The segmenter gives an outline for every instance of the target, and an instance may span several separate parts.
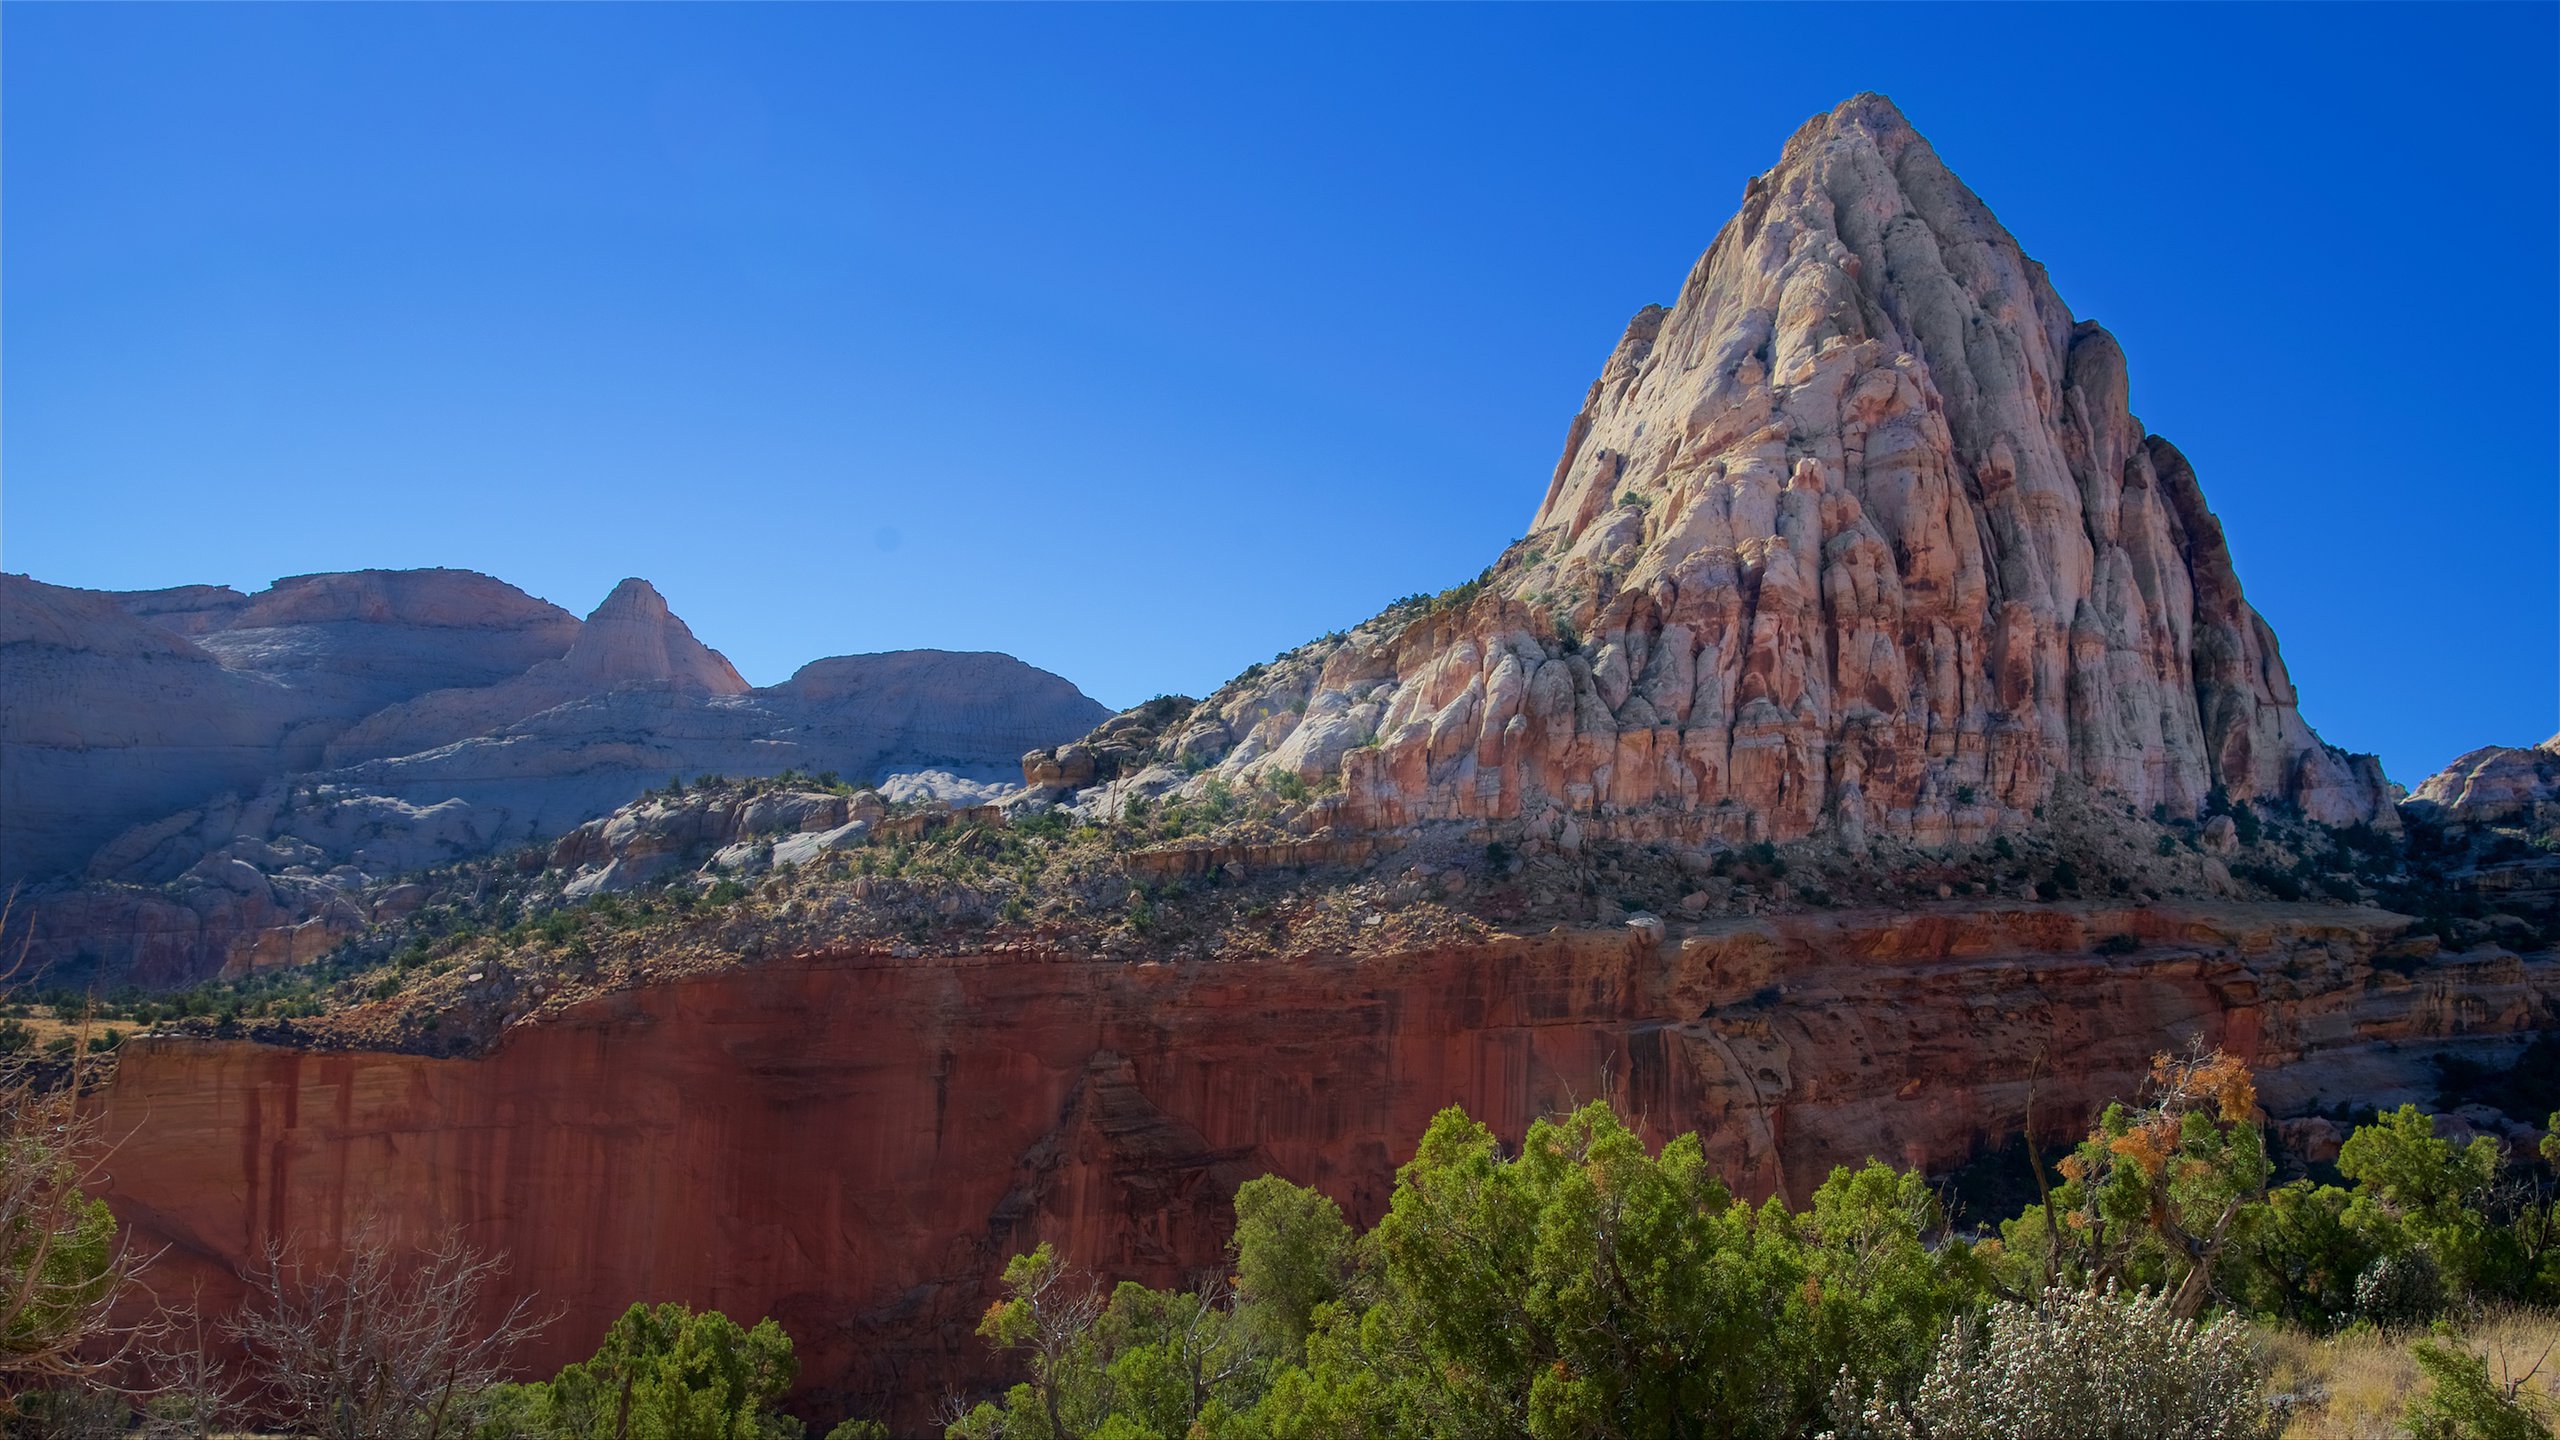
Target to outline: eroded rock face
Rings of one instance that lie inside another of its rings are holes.
[[[2064,775],[2147,808],[2193,816],[2217,785],[2235,800],[2281,800],[2326,823],[2394,823],[2377,762],[2328,749],[2302,720],[2271,631],[2243,597],[2219,528],[2185,459],[2130,414],[2126,359],[2104,329],[2072,316],[2037,265],[1885,99],[1868,94],[1807,122],[1692,271],[1675,305],[1639,312],[1587,396],[1528,536],[1476,585],[1397,611],[1224,692],[1179,741],[1235,779],[1340,780],[1340,821],[1366,828],[1465,818],[1640,840],[1793,839],[1823,827],[1937,843],[2024,821]]]
[[[565,654],[521,669],[482,687],[443,689],[376,712],[334,739],[326,751],[327,766],[335,768],[370,759],[413,755],[498,730],[573,701],[631,686],[653,686],[687,696],[736,695],[750,688],[725,658],[700,642],[646,580],[625,578],[578,629]]]
[[[2560,735],[2531,747],[2488,746],[2469,752],[2425,780],[2403,803],[2411,815],[2447,825],[2470,827],[2505,826],[2540,836],[2560,832]]]
[[[858,842],[886,817],[886,800],[880,791],[860,790],[848,795],[822,791],[778,790],[751,795],[698,791],[680,796],[654,796],[577,827],[551,848],[549,864],[569,873],[562,888],[571,899],[635,888],[688,864],[735,870],[767,865],[804,864],[828,852]]]
[[[566,1312],[523,1363],[540,1372],[588,1352],[609,1320],[637,1298],[779,1317],[796,1339],[812,1413],[892,1406],[911,1425],[945,1388],[995,1378],[997,1366],[973,1333],[1007,1257],[1046,1239],[1099,1276],[1186,1285],[1220,1262],[1234,1186],[1267,1170],[1322,1188],[1370,1222],[1431,1115],[1454,1102],[1514,1140],[1535,1116],[1606,1096],[1656,1140],[1693,1128],[1743,1192],[1805,1195],[1833,1165],[1866,1159],[1943,1169],[2034,1118],[2053,1140],[2138,1083],[2154,1051],[2200,1037],[2253,1061],[2274,1115],[2431,1095],[2437,1051],[2503,1060],[2555,998],[2554,962],[2489,947],[2450,957],[2379,911],[2246,907],[2022,907],[1767,919],[1712,926],[1675,943],[1626,926],[1354,961],[1133,965],[1043,952],[900,960],[881,954],[816,954],[613,994],[520,1023],[486,1059],[288,1050],[240,1042],[130,1041],[104,1102],[106,1132],[122,1137],[105,1193],[141,1244],[169,1246],[154,1281],[224,1302],[237,1267],[286,1237],[318,1261],[367,1218],[422,1233],[453,1224],[509,1258],[508,1281]]]
[[[300,738],[320,718],[309,699],[273,678],[234,671],[193,641],[128,614],[105,594],[45,585],[20,576],[0,575],[0,885],[70,870],[123,828],[193,803],[218,788],[253,787],[318,747]]]
[[[126,593],[85,591],[0,575],[0,884],[39,880],[76,869],[116,834],[227,793],[252,794],[274,777],[317,767],[329,740],[360,716],[438,688],[487,683],[562,654],[579,628],[575,617],[491,578],[458,569],[294,576],[253,597],[212,585]]]
[[[678,776],[835,772],[856,782],[929,771],[896,791],[975,799],[1012,775],[1021,752],[1085,732],[1107,713],[1065,680],[1000,654],[912,651],[818,660],[779,686],[752,691],[725,658],[700,642],[645,580],[626,580],[584,621],[501,582],[464,570],[294,576],[253,597],[210,585],[131,593],[87,592],[0,576],[0,884],[55,881],[22,902],[9,936],[39,967],[83,962],[79,977],[162,985],[310,960],[377,918],[367,896],[390,876],[559,836]]]
[[[582,633],[571,613],[486,575],[462,569],[318,573],[282,579],[227,613],[218,605],[184,612],[167,609],[164,597],[193,594],[206,586],[117,597],[129,608],[166,625],[222,617],[199,632],[199,643],[234,670],[268,675],[312,697],[340,721],[351,721],[432,691],[495,682],[561,656]],[[151,609],[152,597],[163,597],[162,608]]]

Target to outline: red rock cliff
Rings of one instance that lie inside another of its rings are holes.
[[[1234,1185],[1267,1170],[1322,1187],[1368,1221],[1431,1114],[1454,1102],[1515,1137],[1535,1115],[1605,1094],[1658,1136],[1695,1128],[1743,1189],[1805,1193],[1831,1165],[1867,1158],[1943,1168],[2020,1125],[2032,1082],[2039,1125],[2060,1132],[2135,1084],[2154,1048],[2195,1034],[2264,1066],[2277,1110],[2334,1097],[2387,1102],[2443,1044],[2494,1051],[2560,992],[2553,962],[2492,950],[2446,959],[2390,946],[2401,923],[2376,911],[2229,906],[2188,911],[1972,910],[1744,921],[1657,949],[1633,931],[1584,931],[1370,961],[1161,965],[1013,954],[940,961],[825,953],[617,994],[517,1028],[483,1060],[297,1051],[230,1042],[133,1041],[103,1104],[117,1149],[105,1193],[142,1241],[171,1246],[159,1276],[221,1298],[234,1267],[280,1236],[324,1252],[370,1215],[413,1228],[453,1224],[512,1259],[511,1282],[566,1310],[531,1363],[549,1367],[586,1349],[630,1301],[671,1299],[781,1319],[799,1341],[813,1409],[896,1400],[910,1422],[944,1389],[991,1373],[972,1328],[1006,1256],[1047,1238],[1100,1274],[1174,1284],[1219,1261]],[[2136,953],[2099,958],[2097,940],[2137,935]]]

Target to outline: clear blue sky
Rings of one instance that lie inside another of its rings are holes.
[[[2560,726],[2555,391],[2560,389],[2553,6],[1574,7],[8,6],[0,18],[2,565],[62,584],[130,588],[370,566],[476,567],[582,612],[637,573],[759,684],[822,654],[911,646],[1009,649],[1115,704],[1214,685],[1250,661],[1476,571],[1527,523],[1583,390],[1633,310],[1664,300],[1797,123],[1862,88],[1888,91],[2049,269],[2068,303],[2124,340],[2139,414],[2192,457],[2321,731],[2410,782],[2475,743],[2536,741]]]

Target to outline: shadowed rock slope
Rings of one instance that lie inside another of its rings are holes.
[[[645,580],[626,580],[584,621],[501,582],[466,571],[430,570],[294,576],[255,596],[208,585],[127,594],[81,591],[0,575],[0,885],[38,884],[24,908],[40,963],[83,967],[65,980],[164,984],[314,958],[370,920],[360,892],[389,876],[565,833],[679,774],[837,773],[864,781],[922,769],[981,783],[1011,775],[1023,749],[1083,732],[1105,713],[1066,681],[1003,655],[920,651],[817,661],[783,684],[757,691],[688,629]]]

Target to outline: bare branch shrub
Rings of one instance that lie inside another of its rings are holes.
[[[161,1321],[137,1347],[126,1386],[140,1410],[139,1433],[143,1440],[208,1440],[238,1431],[248,1418],[239,1376],[218,1330],[209,1319],[200,1290],[183,1309],[164,1307]]]
[[[246,1375],[261,1411],[286,1430],[321,1440],[445,1440],[469,1434],[487,1413],[490,1388],[506,1380],[513,1351],[548,1324],[531,1313],[529,1298],[518,1298],[490,1324],[479,1317],[503,1262],[473,1249],[451,1231],[422,1248],[404,1253],[378,1225],[359,1228],[340,1262],[326,1270],[310,1271],[286,1246],[271,1248],[230,1331],[247,1357]]]

